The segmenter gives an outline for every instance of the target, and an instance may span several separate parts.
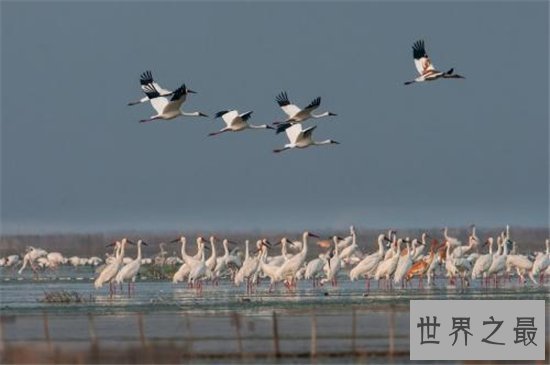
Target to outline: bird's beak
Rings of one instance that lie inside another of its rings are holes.
[[[199,112],[199,116],[203,117],[207,117],[209,116],[201,112]]]
[[[340,142],[336,141],[331,141],[332,144],[342,144]]]
[[[266,124],[266,129],[270,129],[275,130],[276,128],[270,125]]]
[[[262,241],[262,244],[268,248],[271,248],[272,246],[271,244],[268,240],[264,241],[266,242]]]
[[[148,244],[144,241],[142,241],[142,244],[146,246],[148,246]]]
[[[329,112],[328,115],[331,116],[337,116],[337,114],[335,113]]]
[[[384,240],[389,241],[387,242],[391,242],[391,240],[386,236],[384,236]]]
[[[128,243],[133,245],[137,244],[136,243],[128,239],[127,242]]]
[[[238,243],[234,241],[228,240],[228,243],[235,245],[239,244]]]
[[[316,234],[310,232],[309,235],[309,236],[317,238],[319,238],[321,237]]]
[[[112,242],[104,246],[106,247],[110,247],[115,246],[116,243],[114,242]]]
[[[197,92],[193,90],[189,89],[187,89],[187,93],[197,94]]]
[[[181,240],[179,239],[181,238],[178,238],[174,239],[168,242],[171,243],[175,243]]]

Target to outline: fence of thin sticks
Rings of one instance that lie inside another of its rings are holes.
[[[176,362],[197,359],[213,361],[227,359],[258,361],[264,359],[270,362],[290,358],[347,357],[408,357],[408,311],[404,309],[385,308],[382,312],[357,308],[348,308],[338,312],[324,312],[321,308],[304,311],[279,311],[245,314],[235,311],[209,314],[188,312],[182,313],[134,313],[91,315],[78,315],[48,314],[25,316],[0,316],[0,359],[2,363],[153,363]]]

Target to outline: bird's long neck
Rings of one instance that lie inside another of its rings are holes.
[[[185,260],[188,255],[186,253],[186,239],[182,238],[181,241],[181,254],[183,259]]]
[[[216,250],[215,246],[214,239],[211,239],[210,242],[211,244],[211,248],[212,252],[210,257],[213,258],[217,257],[216,256]]]
[[[251,129],[267,129],[269,128],[267,124],[257,125],[250,124],[247,126]]]
[[[228,257],[229,256],[228,243],[225,239],[223,242],[224,252],[224,257]]]
[[[548,238],[545,242],[546,246],[546,254],[549,255],[550,253],[550,241]]]
[[[138,251],[137,254],[137,260],[141,260],[142,256],[141,249],[141,241],[138,241],[137,246],[138,244],[137,251]]]
[[[416,251],[417,247],[414,243],[411,246],[408,241],[407,244],[407,252],[409,257],[413,257]]]
[[[450,248],[451,246],[448,241],[446,245],[447,246],[446,249],[446,257],[449,258],[450,258]]]
[[[119,259],[119,261],[123,261],[122,260],[124,256],[125,251],[125,247],[126,241],[122,241],[121,246],[120,254]]]
[[[245,261],[249,259],[249,242],[247,239],[245,242]]]
[[[197,112],[188,112],[180,111],[181,113],[181,115],[186,116],[199,116],[201,115],[200,112],[196,111]]]
[[[302,252],[305,256],[307,253],[307,248],[308,250],[307,243],[308,235],[309,234],[305,233],[303,235],[303,243]]]
[[[311,113],[311,116],[314,118],[321,118],[329,116],[329,112],[323,112],[325,113],[317,114]]]
[[[492,254],[493,250],[493,239],[490,239],[489,242],[489,254]]]
[[[329,138],[328,140],[320,141],[318,142],[316,141],[312,144],[317,145],[322,145],[331,144],[332,142]]]
[[[335,255],[333,256],[337,257],[339,254],[338,242],[338,238],[335,236],[333,239],[333,240],[335,247]]]
[[[384,244],[383,240],[384,240],[383,238],[379,238],[378,241],[378,247],[379,245],[378,253],[380,256],[384,255]]]

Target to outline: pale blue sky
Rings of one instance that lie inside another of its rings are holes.
[[[1,3],[2,56],[1,201],[2,232],[198,229],[289,229],[342,227],[351,223],[366,227],[437,226],[475,223],[487,226],[509,224],[539,226],[548,225],[548,96],[548,2],[478,2],[474,3],[396,2],[286,2],[282,3],[204,2]],[[333,138],[343,144],[275,155],[270,151],[285,144],[285,137],[262,130],[207,138],[207,133],[221,128],[220,120],[190,118],[142,125],[136,121],[154,114],[149,105],[127,107],[126,102],[140,97],[138,75],[149,68],[161,85],[174,89],[183,82],[200,93],[191,96],[185,106],[188,111],[201,110],[211,115],[222,109],[255,110],[251,123],[271,122],[283,116],[273,99],[283,89],[300,106],[321,95],[321,109],[338,113],[338,117],[319,121],[315,136],[319,139]],[[404,87],[403,82],[416,76],[410,45],[422,38],[435,65],[445,70],[451,67],[468,78]]]

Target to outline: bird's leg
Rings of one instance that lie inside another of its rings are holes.
[[[225,129],[225,128],[216,132],[212,132],[207,135],[209,136],[215,136],[229,131],[229,129]]]
[[[152,117],[148,119],[143,119],[139,121],[139,123],[143,123],[153,121],[161,118],[157,116],[153,116],[155,117]]]

